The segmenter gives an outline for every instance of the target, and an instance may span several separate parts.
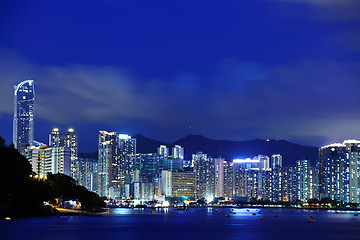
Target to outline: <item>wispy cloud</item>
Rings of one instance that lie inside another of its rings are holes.
[[[270,1],[283,2],[298,4],[306,4],[314,7],[315,9],[310,13],[315,17],[320,19],[336,21],[340,20],[342,21],[350,19],[356,19],[360,18],[360,1],[356,0],[272,0]]]
[[[358,1],[356,0],[278,0],[276,1],[291,2],[307,3],[316,5],[321,6],[331,7],[336,6],[351,6],[356,5]]]
[[[33,64],[10,51],[0,50],[0,76],[2,83],[0,90],[0,113],[12,114],[13,110],[12,86],[26,79],[35,79],[36,95],[36,118],[59,124],[90,124],[116,126],[131,124],[144,133],[155,132],[164,138],[175,138],[186,133],[186,126],[191,125],[194,133],[204,134],[210,137],[227,139],[272,138],[293,138],[317,141],[330,139],[334,136],[354,137],[360,135],[360,129],[356,127],[360,124],[360,114],[357,110],[360,99],[359,90],[360,62],[337,62],[325,60],[317,61],[304,61],[283,65],[265,66],[259,63],[251,63],[228,59],[219,63],[218,68],[210,70],[210,77],[198,76],[194,74],[182,72],[170,79],[139,79],[120,67],[79,65],[59,66],[42,66]]]

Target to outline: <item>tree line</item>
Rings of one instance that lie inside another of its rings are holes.
[[[96,193],[88,191],[85,187],[77,185],[75,179],[63,174],[49,174],[46,179],[35,178],[36,173],[32,172],[31,166],[28,160],[15,149],[12,144],[6,147],[4,138],[0,137],[0,164],[1,168],[0,177],[0,217],[15,216],[26,216],[49,215],[56,214],[56,210],[49,206],[44,206],[44,202],[48,202],[54,204],[68,200],[76,200],[81,202],[81,209],[89,211],[105,207],[104,201]]]

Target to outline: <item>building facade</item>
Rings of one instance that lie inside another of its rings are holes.
[[[108,197],[109,195],[109,191],[110,187],[115,187],[115,188],[119,187],[120,165],[118,159],[119,159],[118,150],[118,141],[116,132],[100,131],[99,136],[98,159],[98,195]]]
[[[360,141],[354,140],[346,140],[342,143],[336,143],[324,146],[319,149],[318,173],[318,188],[319,198],[329,198],[340,201],[355,203],[360,203],[360,194],[359,190],[360,182]]]
[[[194,164],[194,168],[196,184],[196,197],[199,199],[213,199],[215,196],[215,160],[214,158],[210,158],[205,154],[201,152],[197,152],[197,153],[192,155],[192,160]]]
[[[21,152],[28,147],[33,146],[34,138],[34,107],[35,103],[34,80],[26,80],[17,85],[14,86],[14,108],[13,131],[13,141],[15,148]]]
[[[65,171],[61,171],[65,174],[71,177],[78,182],[79,180],[79,173],[78,150],[78,137],[73,128],[68,129],[67,134],[61,134],[58,128],[54,128],[49,135],[49,146],[51,146],[53,150],[53,160],[56,166],[61,166],[61,164],[66,164]],[[69,166],[66,165],[68,161],[60,158],[69,158]],[[58,172],[57,170],[54,172]]]

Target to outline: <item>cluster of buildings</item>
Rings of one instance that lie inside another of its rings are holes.
[[[315,198],[319,199],[328,198],[345,202],[360,203],[360,141],[350,140],[321,147],[319,151],[319,158],[315,165],[311,165],[310,161],[306,159],[297,160],[295,166],[283,166],[282,156],[278,153],[271,156],[259,155],[253,158],[226,160],[220,157],[215,158],[201,152],[194,153],[188,160],[184,156],[184,148],[176,144],[171,149],[164,145],[159,146],[156,153],[136,153],[136,139],[127,135],[104,131],[99,132],[98,159],[78,158],[78,137],[73,129],[68,129],[67,133],[62,133],[56,128],[51,131],[48,144],[44,144],[34,141],[33,123],[34,119],[34,85],[33,80],[27,80],[15,86],[15,98],[13,142],[15,146],[30,162],[34,171],[41,176],[45,176],[49,173],[61,173],[71,176],[80,185],[84,186],[88,189],[110,199],[132,199],[140,201],[164,200],[168,198],[183,199],[203,199],[209,201],[215,198],[231,199],[235,201],[257,201],[262,200],[292,202],[299,200],[304,201]]]

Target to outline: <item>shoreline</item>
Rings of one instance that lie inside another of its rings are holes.
[[[1,216],[2,220],[8,217],[12,219],[24,218],[39,217],[51,217],[58,216],[56,217],[67,216],[100,216],[104,213],[108,213],[108,211],[98,210],[96,211],[78,210],[62,208],[53,208],[49,211],[43,211],[45,210],[38,211],[30,210],[28,211],[22,210],[21,213],[4,215]],[[252,209],[256,208],[265,209],[279,209],[300,210],[325,211],[343,211],[360,212],[360,208],[328,208],[306,207],[299,207],[283,206],[279,207],[273,206],[187,206],[192,209],[199,208],[223,208],[246,209]],[[162,208],[153,208],[149,207],[145,208],[137,208],[121,207],[119,208],[126,209],[164,209]]]

